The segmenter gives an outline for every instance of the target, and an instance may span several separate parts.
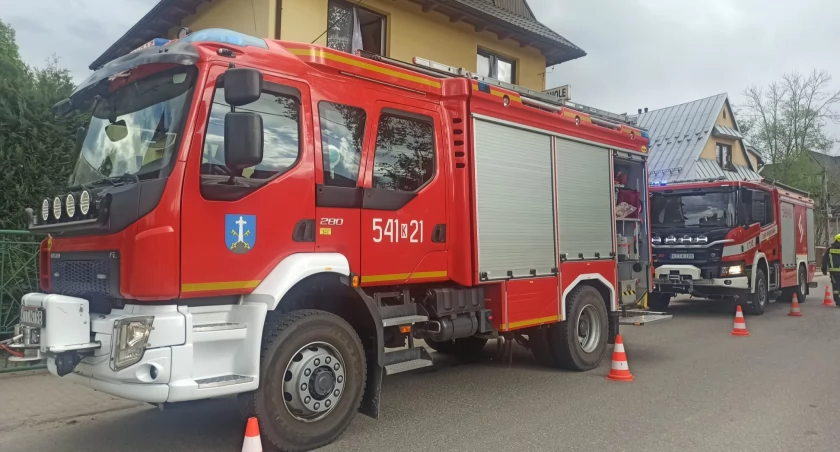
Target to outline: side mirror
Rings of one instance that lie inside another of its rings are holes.
[[[225,114],[224,131],[224,145],[225,165],[235,173],[258,164],[262,162],[264,142],[263,129],[263,119],[259,114],[251,112],[230,112]]]
[[[224,86],[225,102],[233,107],[247,105],[256,101],[260,98],[263,78],[262,73],[254,69],[242,68],[232,68],[225,71],[224,76]]]

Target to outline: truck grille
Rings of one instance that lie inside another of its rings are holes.
[[[119,297],[119,259],[115,257],[103,257],[101,253],[65,253],[53,255],[50,262],[51,284],[53,293],[89,299],[99,299],[113,297]]]

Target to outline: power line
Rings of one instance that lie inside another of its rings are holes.
[[[313,44],[323,36],[336,24],[345,18],[348,14],[366,0],[359,0],[353,7],[349,9],[340,17],[331,23],[328,23],[327,28],[317,37],[309,44]]]

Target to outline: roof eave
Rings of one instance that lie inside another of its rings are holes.
[[[89,65],[89,69],[96,70],[112,60],[128,53],[131,49],[132,42],[141,41],[139,45],[156,37],[163,37],[156,31],[162,26],[166,27],[166,31],[180,24],[187,16],[194,15],[198,6],[212,0],[160,0],[156,5],[107,49]],[[161,17],[169,9],[174,10],[175,15],[165,19]],[[147,37],[149,39],[141,38],[141,36]]]
[[[546,67],[551,66],[586,56],[586,52],[547,27],[540,25],[556,35],[557,39],[542,35],[469,6],[452,0],[437,0],[435,9],[444,14],[449,15],[452,22],[458,22],[466,19],[470,22],[481,22],[481,30],[493,28],[500,39],[516,39],[522,48],[533,46],[541,51],[546,59]],[[194,14],[199,6],[211,0],[161,0],[121,37],[88,66],[92,70],[96,70],[108,62],[125,54],[147,41],[166,33],[170,29],[181,24],[184,18]],[[429,4],[428,0],[410,0],[424,4]],[[440,11],[440,6],[444,6],[444,11]]]

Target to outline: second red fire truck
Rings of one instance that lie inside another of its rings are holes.
[[[688,294],[706,298],[737,300],[749,314],[762,314],[772,298],[790,302],[794,293],[800,302],[805,301],[810,286],[816,287],[813,279],[816,268],[814,221],[814,203],[805,192],[770,181],[741,182],[724,180],[703,180],[651,187],[651,215],[654,270],[654,288],[648,300],[651,308],[658,310],[666,309],[671,299],[678,294]]]
[[[15,348],[26,352],[26,359],[47,359],[50,372],[109,394],[159,404],[238,394],[246,413],[259,417],[265,444],[280,450],[304,450],[323,446],[342,434],[356,411],[378,417],[382,376],[433,365],[431,356],[417,340],[442,353],[473,354],[497,337],[508,355],[514,341],[527,346],[543,364],[582,371],[597,367],[618,330],[620,305],[635,305],[648,291],[650,275],[646,132],[627,124],[624,117],[564,103],[561,99],[483,78],[417,58],[415,64],[349,54],[314,45],[261,39],[226,30],[201,30],[173,42],[162,40],[104,65],[54,110],[59,114],[90,114],[69,186],[30,212],[31,230],[50,234],[40,253],[42,292],[25,295]]]

